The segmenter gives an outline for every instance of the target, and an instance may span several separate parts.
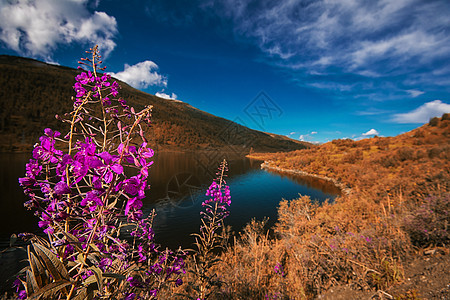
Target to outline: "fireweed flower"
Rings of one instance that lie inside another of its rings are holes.
[[[62,137],[60,132],[47,128],[33,149],[32,158],[26,165],[25,176],[18,180],[29,199],[24,206],[35,211],[35,215],[39,218],[38,225],[49,237],[47,244],[40,239],[33,239],[33,235],[21,235],[31,240],[30,252],[36,243],[52,252],[62,264],[58,269],[66,269],[60,274],[72,285],[58,291],[54,298],[67,298],[67,291],[72,290],[72,297],[83,298],[83,290],[94,277],[104,282],[96,286],[95,297],[102,298],[108,292],[108,297],[134,299],[138,297],[148,299],[156,297],[160,287],[169,282],[179,285],[181,281],[180,275],[185,273],[184,264],[185,252],[161,251],[155,242],[152,226],[153,214],[145,216],[141,209],[143,200],[149,187],[147,180],[154,153],[148,146],[143,127],[150,124],[151,107],[147,107],[138,113],[123,100],[115,98],[120,87],[108,74],[101,74],[99,57],[96,47],[91,50],[92,57],[82,61],[83,66],[93,66],[93,71],[84,71],[75,78],[74,89],[75,93],[73,111],[61,118],[71,129]],[[17,290],[19,297],[27,298],[27,289],[32,283],[18,282],[25,290]],[[56,281],[52,273],[51,277],[45,275],[42,284],[53,285]],[[128,169],[134,169],[133,176],[127,174]],[[109,276],[98,276],[100,271]],[[41,261],[41,266],[47,266],[47,262]],[[116,278],[125,278],[124,283]],[[36,260],[40,257],[36,251]],[[126,235],[127,230],[132,232]]]
[[[195,245],[197,249],[194,255],[194,260],[196,263],[195,273],[196,279],[191,284],[195,285],[194,289],[198,292],[196,296],[200,299],[206,299],[209,290],[213,286],[218,284],[210,279],[213,277],[205,276],[211,269],[214,265],[218,264],[220,260],[214,252],[214,250],[222,248],[225,242],[224,220],[229,214],[228,208],[231,204],[231,197],[229,188],[226,184],[225,180],[227,168],[227,164],[224,159],[216,173],[217,178],[213,180],[206,193],[207,199],[202,204],[204,211],[200,212],[202,224],[200,228],[199,234],[193,234],[195,237]]]

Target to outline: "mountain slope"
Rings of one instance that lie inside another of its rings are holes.
[[[0,152],[28,151],[36,141],[46,127],[61,129],[61,123],[54,118],[55,114],[61,114],[71,111],[73,91],[74,77],[80,72],[75,69],[53,65],[30,59],[12,56],[0,55],[0,62],[0,142]],[[118,81],[121,87],[120,96],[127,100],[130,105],[140,109],[149,104],[153,105],[152,126],[147,136],[154,147],[174,149],[194,150],[201,149],[219,149],[245,155],[252,149],[256,151],[287,151],[312,147],[310,144],[293,140],[282,136],[270,134],[250,129],[233,122],[199,110],[184,102],[164,99],[137,90],[123,82]]]

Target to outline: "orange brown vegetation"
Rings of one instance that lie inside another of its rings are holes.
[[[335,203],[315,204],[306,196],[290,201],[284,200],[280,203],[278,221],[272,232],[266,229],[263,222],[252,221],[228,249],[221,256],[222,262],[214,271],[222,284],[216,290],[213,299],[310,299],[329,293],[333,287],[344,287],[351,292],[341,299],[368,298],[376,294],[381,298],[416,299],[423,296],[420,284],[400,293],[397,287],[408,281],[405,277],[407,262],[424,247],[433,247],[448,255],[450,236],[448,229],[450,202],[450,125],[449,114],[430,123],[398,137],[381,138],[377,137],[360,141],[338,140],[313,148],[286,153],[253,154],[252,157],[267,161],[271,167],[299,170],[333,178],[350,188],[351,192],[336,199]],[[442,293],[448,293],[449,272],[438,276]]]
[[[56,114],[61,115],[72,110],[71,97],[75,95],[72,87],[75,82],[75,76],[81,72],[74,69],[48,64],[35,60],[4,55],[0,55],[0,123],[0,152],[28,152],[41,135],[46,127],[66,132],[59,121],[54,118]],[[252,148],[259,151],[289,151],[310,147],[309,143],[295,141],[282,136],[274,135],[250,129],[236,123],[199,110],[184,102],[164,99],[142,92],[133,88],[125,83],[118,81],[120,86],[119,95],[138,111],[149,105],[153,105],[152,125],[146,132],[146,137],[151,145],[157,149],[195,150],[204,149],[218,149],[245,154],[249,153]]]

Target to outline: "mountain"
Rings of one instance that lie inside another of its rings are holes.
[[[13,56],[0,55],[0,152],[18,152],[29,151],[42,133],[44,128],[61,129],[61,123],[55,119],[55,115],[70,112],[72,108],[71,97],[75,94],[72,88],[75,82],[74,77],[81,72],[71,68],[54,65],[31,59]],[[283,136],[253,130],[226,119],[218,117],[195,108],[185,102],[164,99],[135,89],[125,83],[118,80],[121,89],[118,95],[127,100],[128,104],[139,110],[146,105],[153,105],[152,126],[147,133],[150,143],[157,149],[190,150],[204,150],[217,149],[242,155],[254,151],[264,152],[287,151],[312,147],[312,144],[293,140]]]

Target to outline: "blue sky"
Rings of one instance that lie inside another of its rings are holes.
[[[77,67],[77,61],[88,47],[99,44],[108,72],[141,90],[164,97],[178,99],[215,115],[239,122],[252,128],[289,136],[296,139],[323,142],[338,138],[351,138],[358,139],[375,135],[392,136],[416,128],[431,118],[450,111],[450,1],[386,0],[382,1],[332,0],[290,0],[268,1],[234,0],[131,0],[127,1],[105,0],[90,1],[86,0],[0,0],[0,54],[20,55],[72,67]]]

